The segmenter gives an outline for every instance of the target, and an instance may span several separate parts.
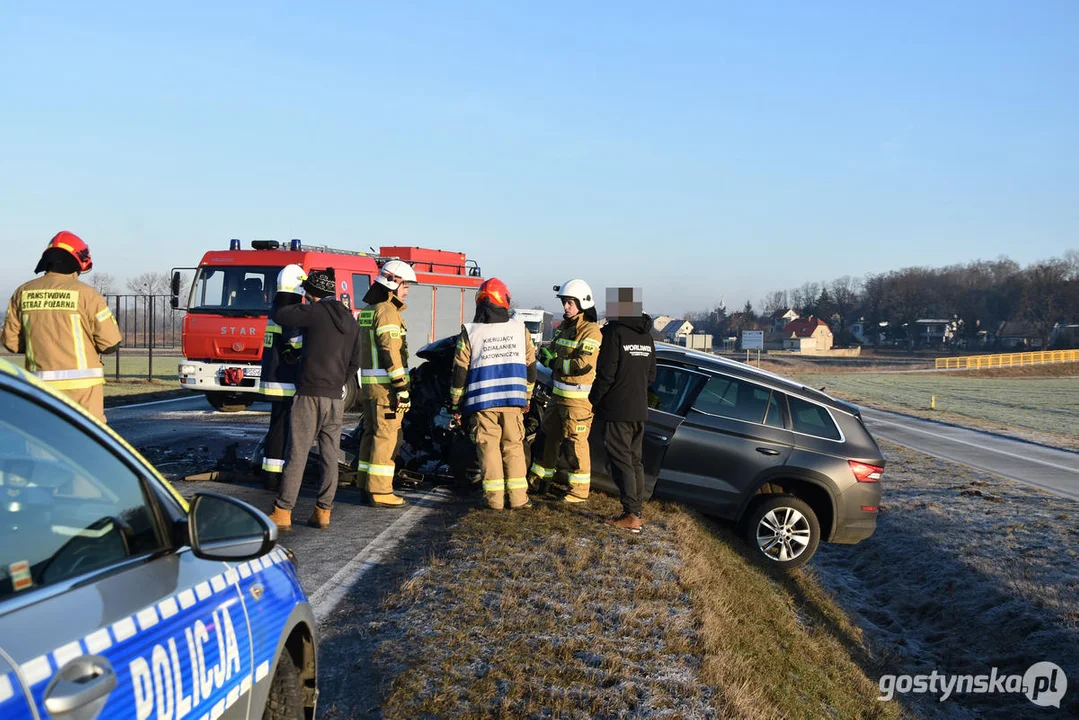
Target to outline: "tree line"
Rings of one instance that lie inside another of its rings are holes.
[[[973,346],[985,332],[991,337],[1003,321],[1029,322],[1046,348],[1056,324],[1079,323],[1079,250],[1070,250],[1060,257],[1033,263],[1024,268],[1008,257],[933,268],[911,267],[856,279],[846,275],[828,282],[807,282],[797,288],[768,292],[759,302],[759,313],[749,301],[739,310],[729,314],[724,307],[686,314],[700,332],[737,335],[744,329],[771,329],[767,321],[777,311],[792,309],[802,317],[814,316],[828,323],[839,346],[856,342],[849,329],[854,322],[862,322],[867,332],[867,342],[876,342],[879,333],[889,342],[913,347],[918,340],[912,329],[919,319],[940,319],[950,322],[953,333],[951,342],[958,346]]]

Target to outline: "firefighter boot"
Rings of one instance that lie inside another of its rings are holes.
[[[280,532],[288,532],[292,530],[291,511],[283,509],[275,505],[269,518],[277,527]]]
[[[309,526],[320,529],[325,529],[329,527],[330,521],[331,510],[321,508],[316,505],[316,506],[311,517],[308,521]]]
[[[393,508],[400,509],[406,507],[408,504],[404,499],[392,493],[370,493],[371,505],[375,507],[386,508]]]

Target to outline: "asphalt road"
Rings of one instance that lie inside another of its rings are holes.
[[[377,611],[382,597],[403,582],[444,540],[448,526],[473,503],[439,488],[405,493],[412,503],[406,510],[376,509],[359,504],[359,494],[350,488],[340,488],[329,529],[317,530],[303,525],[314,505],[315,485],[306,483],[293,518],[298,526],[279,541],[297,555],[300,576],[320,624],[320,717],[332,720],[339,718],[379,717],[380,682],[369,660],[377,652],[370,629],[382,622]],[[186,497],[202,490],[226,493],[269,512],[275,495],[254,482],[184,481],[185,476],[212,469],[224,459],[248,457],[265,431],[270,407],[259,402],[243,413],[215,413],[200,396],[106,409],[109,424],[142,452]],[[863,416],[874,435],[921,451],[1030,484],[1061,496],[1079,499],[1079,454],[886,412],[864,408]],[[345,417],[345,428],[359,419],[351,413]]]
[[[934,456],[958,462],[1030,485],[1062,497],[1079,500],[1079,453],[1058,449],[978,431],[869,408],[862,408],[863,418],[873,435]]]
[[[266,431],[270,405],[258,402],[242,413],[215,413],[201,396],[111,408],[106,413],[109,425],[147,457],[186,498],[200,491],[220,492],[240,499],[270,513],[275,495],[254,481],[220,482],[183,480],[188,476],[211,470],[228,455],[247,458]],[[455,496],[438,488],[402,493],[412,503],[405,509],[378,509],[360,504],[359,492],[350,487],[339,488],[329,529],[319,531],[304,524],[313,511],[318,481],[305,482],[293,517],[294,529],[279,540],[297,554],[301,578],[318,616],[329,614],[341,600],[344,585],[359,578],[382,560],[393,557],[394,542],[416,528],[434,507],[455,503]],[[344,427],[350,427],[359,420],[355,414],[346,414]]]

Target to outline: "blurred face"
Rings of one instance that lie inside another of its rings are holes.
[[[574,298],[564,297],[562,300],[564,312],[567,318],[572,318],[579,314],[580,311],[577,302]]]

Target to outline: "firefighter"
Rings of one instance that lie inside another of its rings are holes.
[[[73,233],[62,231],[51,239],[35,269],[35,273],[45,272],[44,276],[32,280],[17,288],[9,303],[2,336],[3,345],[12,352],[25,354],[25,367],[55,389],[64,393],[101,422],[106,422],[103,401],[104,369],[99,355],[115,352],[122,340],[116,320],[103,298],[94,288],[78,280],[79,274],[91,271],[92,262],[87,244]]]
[[[481,285],[476,296],[476,310],[473,323],[464,325],[457,343],[450,392],[451,410],[455,415],[460,412],[468,414],[468,427],[479,456],[484,494],[489,509],[503,510],[507,491],[511,510],[529,507],[527,488],[523,417],[529,406],[536,377],[535,350],[529,332],[522,321],[509,318],[510,296],[507,287],[498,278],[490,278]]]
[[[539,362],[552,369],[552,404],[543,420],[545,439],[541,460],[533,462],[530,472],[533,486],[545,489],[549,487],[557,468],[557,462],[560,456],[569,468],[569,491],[563,499],[571,503],[582,503],[588,498],[590,486],[590,455],[588,439],[593,417],[589,394],[595,375],[596,358],[601,345],[601,334],[591,288],[584,280],[574,279],[553,288],[563,304],[564,318],[550,345],[541,351]]]
[[[261,467],[267,489],[277,491],[285,464],[291,406],[296,390],[297,371],[303,344],[303,337],[299,328],[283,327],[273,320],[273,313],[279,308],[302,303],[305,293],[302,284],[308,277],[300,265],[290,264],[278,274],[277,287],[264,338],[259,393],[262,399],[271,403],[270,423],[263,441],[263,458]]]
[[[384,264],[374,282],[362,299],[366,306],[359,314],[361,353],[361,389],[364,401],[363,432],[359,450],[358,471],[359,483],[374,507],[401,508],[408,503],[393,492],[394,460],[403,417],[410,407],[408,356],[406,336],[407,328],[401,314],[407,307],[405,303],[410,283],[416,282],[416,276],[411,266],[401,260],[390,260]]]

